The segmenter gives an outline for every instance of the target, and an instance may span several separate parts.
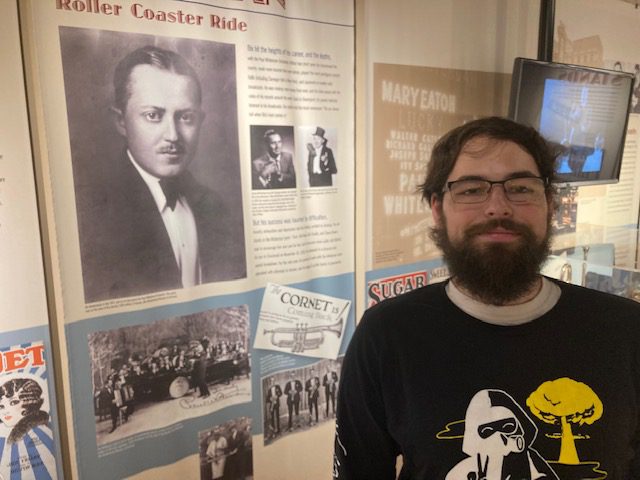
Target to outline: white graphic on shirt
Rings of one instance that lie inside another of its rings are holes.
[[[347,455],[347,451],[340,439],[339,434],[339,426],[337,422],[336,423],[335,444],[333,460],[333,478],[336,479],[339,477],[339,468],[341,464],[337,454],[338,452],[338,448],[339,446],[343,456],[346,457]]]
[[[511,396],[501,390],[480,390],[471,400],[466,412],[462,451],[469,456],[452,468],[446,477],[446,480],[502,480],[513,479],[532,480],[551,479],[558,480],[558,477],[546,461],[532,447],[538,432],[537,428],[533,422]]]

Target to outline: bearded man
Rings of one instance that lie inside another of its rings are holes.
[[[496,116],[472,121],[445,134],[434,147],[421,193],[432,209],[435,225],[431,233],[452,274],[448,281],[427,286],[369,308],[357,328],[344,359],[338,405],[334,463],[334,479],[425,479],[470,480],[601,478],[640,479],[640,410],[640,305],[629,300],[567,284],[542,276],[539,271],[549,252],[554,198],[553,178],[556,154],[536,130]],[[402,471],[396,476],[397,456],[402,456]]]

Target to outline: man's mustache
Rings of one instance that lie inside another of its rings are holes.
[[[533,234],[530,228],[523,224],[514,221],[510,219],[493,219],[480,224],[473,225],[466,230],[464,235],[467,240],[475,236],[487,233],[499,228],[527,237],[532,236]]]
[[[158,148],[156,151],[160,154],[182,154],[186,152],[185,148],[182,144],[178,143],[174,143],[176,144],[172,144]]]

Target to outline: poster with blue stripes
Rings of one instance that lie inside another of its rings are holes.
[[[51,424],[49,392],[47,381],[48,374],[46,366],[44,347],[43,342],[32,342],[4,348],[0,348],[0,480],[41,480],[57,478],[56,471],[54,436]]]

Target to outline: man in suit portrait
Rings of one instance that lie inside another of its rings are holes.
[[[325,412],[325,418],[329,418],[329,410],[331,405],[332,414],[335,418],[335,409],[336,395],[338,384],[338,375],[336,371],[331,369],[330,365],[327,365],[325,373],[322,380],[322,384],[324,388],[326,405]]]
[[[296,178],[292,154],[283,150],[283,145],[282,136],[275,129],[269,128],[263,135],[265,150],[264,154],[253,160],[252,165],[252,185],[253,189],[271,189],[296,188]]]
[[[266,401],[265,399],[268,420],[271,431],[271,436],[274,437],[280,434],[280,398],[282,395],[282,390],[279,384],[277,384],[274,377],[269,378],[269,386],[267,390]]]
[[[191,287],[201,284],[242,278],[246,276],[244,237],[232,236],[230,208],[215,192],[198,182],[188,169],[196,153],[205,113],[201,107],[202,91],[198,75],[191,65],[177,52],[146,45],[131,52],[116,65],[113,81],[115,98],[111,111],[115,128],[125,142],[123,148],[101,175],[86,188],[79,187],[79,222],[85,301],[90,302]]]
[[[305,390],[307,394],[307,400],[309,411],[309,425],[313,425],[317,424],[319,420],[318,415],[318,401],[319,397],[320,381],[319,377],[315,374],[315,370],[312,366],[310,373],[310,378],[307,379],[305,383]],[[314,419],[314,409],[315,411],[315,422]]]
[[[301,381],[295,378],[295,374],[292,370],[289,375],[289,379],[285,386],[284,394],[287,398],[288,416],[288,429],[290,432],[293,428],[293,418],[294,412],[297,420],[299,418],[299,414],[301,398],[301,393],[303,389]]]
[[[327,145],[328,140],[325,135],[325,130],[318,126],[311,137],[311,143],[307,144],[307,148],[309,153],[308,158],[307,167],[309,178],[309,184],[311,187],[324,186],[332,186],[332,175],[337,173],[337,169],[332,150]]]

